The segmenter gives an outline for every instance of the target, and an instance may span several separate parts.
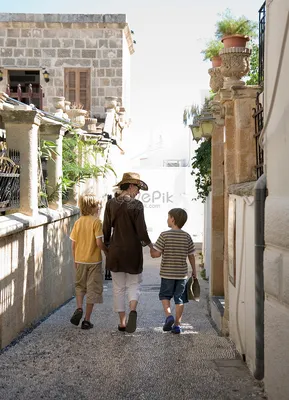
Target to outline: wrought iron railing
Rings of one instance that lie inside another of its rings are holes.
[[[253,109],[253,117],[255,120],[255,134],[254,134],[256,145],[255,143],[256,149],[256,169],[257,179],[263,174],[264,170],[264,152],[262,146],[261,148],[260,140],[260,136],[262,132],[264,122],[263,121],[264,118],[263,113],[263,105],[260,103],[259,98],[260,94],[258,92],[256,99],[256,108]]]
[[[264,66],[265,46],[265,37],[266,17],[266,1],[265,1],[259,11],[259,83],[263,88],[264,82]]]
[[[8,210],[13,209],[19,208],[20,204],[20,152],[13,150],[6,150],[6,152],[4,148],[1,148],[0,163],[0,212],[1,214]]]

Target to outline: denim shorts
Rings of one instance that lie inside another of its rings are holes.
[[[171,279],[161,278],[161,285],[159,295],[159,299],[162,300],[170,300],[173,296],[175,304],[183,304],[183,301],[182,296],[185,290],[186,280],[187,279],[177,279],[179,280]]]

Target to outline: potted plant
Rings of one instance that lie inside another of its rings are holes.
[[[213,69],[215,67],[220,67],[221,65],[221,58],[219,55],[220,50],[224,47],[223,43],[218,40],[210,40],[207,44],[205,49],[200,52],[204,55],[204,61],[209,60],[211,60]]]
[[[232,15],[230,10],[226,10],[226,11],[223,15],[221,20],[217,22],[216,27],[216,37],[222,41],[225,48],[236,47],[246,47],[246,43],[252,38],[255,38],[257,35],[257,22],[251,21],[244,16],[236,18]]]

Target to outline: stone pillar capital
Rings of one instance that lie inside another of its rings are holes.
[[[251,98],[256,99],[258,93],[262,92],[262,90],[261,86],[256,86],[233,86],[231,87],[232,99],[240,99]]]
[[[40,134],[42,139],[55,140],[59,138],[59,137],[63,137],[67,129],[66,128],[66,127],[59,123],[60,124],[54,123],[46,123],[40,125]]]
[[[0,112],[2,119],[5,124],[34,125],[40,126],[41,122],[41,116],[38,111],[30,110],[22,110],[13,109],[9,110],[1,110]]]

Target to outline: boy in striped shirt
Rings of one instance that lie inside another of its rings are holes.
[[[152,258],[156,258],[162,256],[160,271],[161,281],[161,285],[159,294],[159,298],[162,302],[163,307],[166,317],[165,323],[163,327],[163,331],[170,331],[176,334],[181,333],[181,318],[183,313],[184,307],[182,296],[185,290],[186,282],[188,273],[187,258],[188,258],[192,268],[192,278],[196,279],[196,272],[194,252],[195,248],[191,236],[186,232],[181,229],[187,221],[187,215],[186,211],[180,208],[175,208],[169,211],[167,223],[170,230],[161,233],[159,237],[150,252]],[[171,312],[170,301],[174,297],[176,316],[174,318]]]

